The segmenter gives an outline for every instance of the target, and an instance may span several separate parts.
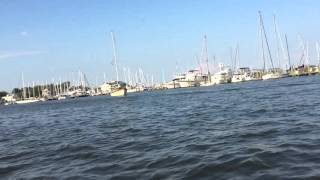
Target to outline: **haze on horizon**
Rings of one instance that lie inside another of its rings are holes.
[[[295,64],[301,52],[299,35],[308,43],[310,52],[310,64],[316,64],[315,42],[320,40],[319,32],[320,1],[312,0],[285,0],[239,1],[235,0],[219,1],[204,0],[200,1],[184,0],[171,1],[139,0],[134,1],[126,0],[111,0],[107,1],[97,0],[91,1],[87,0],[71,1],[56,0],[52,1],[30,0],[26,1],[10,0],[1,0],[0,5],[0,61],[1,65],[0,78],[0,89],[9,91],[15,87],[21,87],[21,75],[23,71],[26,81],[45,82],[54,79],[71,80],[72,73],[76,74],[79,69],[85,73],[92,84],[103,82],[103,76],[105,72],[108,80],[114,79],[115,75],[111,64],[112,58],[112,44],[109,31],[114,31],[116,36],[119,55],[119,61],[120,67],[130,68],[132,72],[140,68],[147,74],[153,75],[156,81],[161,81],[162,70],[166,80],[170,80],[175,73],[182,72],[195,67],[197,63],[195,56],[200,56],[202,45],[202,36],[207,35],[210,62],[213,56],[217,57],[216,61],[231,65],[230,54],[230,49],[238,44],[240,48],[240,66],[262,68],[262,63],[259,53],[259,25],[258,10],[262,12],[272,51],[274,58],[276,50],[276,41],[272,19],[275,14],[281,35],[287,34],[292,58]]]

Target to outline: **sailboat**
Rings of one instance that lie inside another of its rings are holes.
[[[117,64],[117,57],[116,42],[114,33],[111,30],[111,34],[113,49],[113,66],[115,67],[116,75],[116,81],[112,81],[107,84],[110,86],[110,95],[113,96],[125,96],[127,95],[127,91],[126,84],[125,82],[119,81],[118,67]]]
[[[263,67],[263,71],[262,80],[275,79],[283,78],[282,77],[282,72],[275,68],[274,67],[270,49],[269,44],[265,30],[262,15],[260,11],[259,10],[260,24],[260,29],[261,41],[262,51]],[[266,44],[268,53],[269,54],[269,58],[271,63],[272,69],[271,69],[267,71],[266,72],[266,68],[265,63],[266,65],[265,57],[264,44],[264,39]]]
[[[231,51],[231,59],[232,61],[234,57],[234,67],[233,76],[232,74],[231,82],[234,83],[242,82],[246,81],[247,74],[250,75],[250,69],[246,68],[240,68],[240,64],[239,51],[239,47],[238,43],[235,50],[235,54],[233,58],[232,48]]]
[[[39,101],[40,100],[34,97],[30,97],[30,93],[29,88],[30,88],[28,85],[27,89],[28,87],[28,97],[29,95],[28,99],[26,96],[27,96],[24,80],[24,76],[22,73],[22,92],[23,90],[22,94],[23,96],[21,100],[15,101],[16,104],[23,104],[34,103]],[[33,96],[35,95],[34,93]],[[34,87],[33,88],[34,90]]]

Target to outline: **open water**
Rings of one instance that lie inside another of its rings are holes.
[[[23,105],[0,106],[0,179],[190,179],[320,179],[320,76],[288,78],[278,80],[249,82],[206,87],[131,94],[125,98],[105,97],[92,97]]]

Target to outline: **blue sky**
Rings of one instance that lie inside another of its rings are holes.
[[[238,43],[240,47],[240,62],[241,66],[261,67],[262,64],[258,49],[259,38],[258,31],[259,27],[258,10],[262,11],[272,51],[276,52],[275,39],[273,31],[272,16],[276,14],[280,32],[288,34],[289,46],[294,58],[300,54],[298,33],[309,43],[311,62],[316,62],[314,42],[320,39],[319,30],[320,2],[316,0],[280,0],[250,1],[228,0],[222,1],[202,0],[198,1],[190,0],[178,0],[174,1],[166,0],[80,0],[74,1],[56,0],[52,1],[34,0],[0,0],[0,68],[0,89],[8,90],[21,85],[21,73],[24,73],[26,81],[52,81],[52,79],[71,79],[71,75],[81,69],[94,85],[96,78],[99,83],[103,81],[103,72],[107,74],[107,79],[113,79],[115,75],[111,65],[112,57],[112,44],[110,36],[110,30],[115,32],[118,45],[119,57],[119,63],[121,67],[129,67],[133,72],[140,68],[147,74],[152,74],[156,80],[160,80],[162,68],[164,70],[165,78],[170,79],[177,69],[183,71],[196,65],[195,55],[200,57],[203,34],[207,35],[208,39],[209,59],[216,55],[217,61],[230,64],[230,49]]]

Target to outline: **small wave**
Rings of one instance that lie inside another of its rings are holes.
[[[3,161],[1,162],[11,160],[16,160],[27,155],[32,154],[32,152],[18,152],[20,153],[8,154],[3,156],[2,154],[0,157],[0,161]]]
[[[63,145],[59,145],[59,146],[56,150],[56,152],[63,152],[61,153],[69,152],[73,152],[88,151],[93,151],[97,149],[93,146],[87,145],[77,145],[65,144],[61,144]]]
[[[104,165],[102,165],[91,167],[83,171],[83,173],[87,174],[88,172],[88,174],[101,175],[107,175],[111,173],[115,170],[118,169],[118,170],[121,169],[121,166],[115,163],[114,164]]]
[[[276,129],[271,129],[267,130],[261,130],[249,131],[241,133],[239,137],[242,138],[258,138],[256,139],[260,138],[267,137],[275,135],[277,135],[280,131]]]
[[[27,167],[31,165],[29,164],[19,164],[15,165],[1,166],[0,167],[0,177],[6,177],[13,174],[15,172],[22,169]]]

